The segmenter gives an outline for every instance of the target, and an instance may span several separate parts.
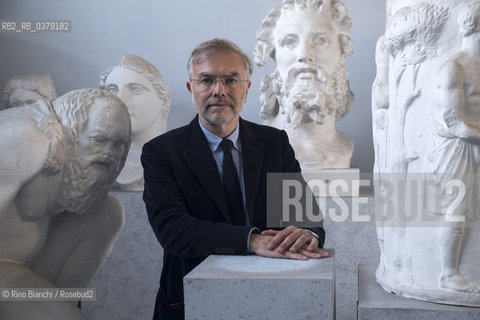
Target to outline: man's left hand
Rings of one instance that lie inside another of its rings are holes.
[[[291,226],[289,226],[281,231],[271,230],[266,230],[262,232],[262,235],[274,236],[268,245],[268,249],[276,251],[283,254],[288,250],[289,252],[302,254],[310,258],[321,258],[328,257],[329,253],[324,249],[318,247],[318,239],[307,230]]]

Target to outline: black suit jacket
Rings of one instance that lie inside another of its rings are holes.
[[[155,310],[154,319],[183,319],[183,277],[211,254],[229,254],[240,255],[247,254],[247,242],[252,226],[231,226],[228,205],[217,166],[206,139],[200,127],[197,116],[189,125],[168,132],[152,140],[144,145],[141,160],[144,168],[145,186],[143,197],[147,210],[149,221],[157,238],[164,249],[163,266]],[[252,225],[262,230],[266,228],[266,190],[267,172],[300,172],[300,167],[285,132],[271,127],[256,124],[240,119],[240,137],[242,145],[246,206]],[[322,247],[324,240],[324,231],[321,226],[314,230],[320,237],[319,242]]]

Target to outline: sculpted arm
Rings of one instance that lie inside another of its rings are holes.
[[[10,121],[7,125],[0,120],[0,215],[3,215],[12,203],[21,187],[38,174],[41,170],[45,162],[47,156],[49,145],[49,141],[41,131],[35,126],[19,121]]]

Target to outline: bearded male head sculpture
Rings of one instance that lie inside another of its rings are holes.
[[[353,102],[353,94],[350,90],[345,67],[346,63],[346,56],[353,54],[353,42],[348,35],[351,25],[351,19],[343,3],[335,0],[285,0],[282,5],[275,8],[267,15],[257,33],[257,43],[254,53],[254,60],[257,65],[262,66],[271,58],[276,62],[275,72],[263,78],[261,92],[261,115],[265,123],[286,130],[290,138],[299,160],[304,168],[348,168],[353,150],[353,144],[347,136],[335,129],[335,121],[342,119],[349,110]]]

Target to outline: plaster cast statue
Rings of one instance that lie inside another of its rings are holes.
[[[459,217],[465,217],[478,207],[479,203],[475,203],[478,196],[478,190],[474,190],[477,169],[480,162],[480,79],[480,16],[480,0],[468,4],[459,14],[459,31],[462,37],[461,50],[442,65],[436,83],[435,115],[432,133],[432,142],[428,151],[428,158],[431,171],[438,176],[442,192],[440,196],[441,202],[439,214],[444,215],[450,214]],[[441,250],[441,273],[439,279],[439,287],[464,292],[480,292],[460,275],[458,267],[463,237],[465,230],[465,218],[439,230],[439,235]],[[448,212],[448,208],[456,201],[457,195],[446,192],[448,182],[455,180],[462,181],[465,187],[465,195],[452,213]]]
[[[408,148],[405,138],[406,117],[409,110],[414,104],[419,102],[422,94],[423,79],[419,79],[421,70],[431,60],[436,57],[436,45],[445,23],[448,11],[446,7],[427,2],[423,2],[418,5],[411,7],[405,7],[396,12],[385,34],[385,43],[392,58],[392,76],[391,97],[392,107],[390,108],[389,127],[390,134],[387,143],[389,147],[387,154],[390,172],[401,173],[407,172],[409,162],[414,160],[418,157],[416,148]]]
[[[419,158],[419,152],[423,152],[424,146],[421,139],[416,136],[410,139],[409,131],[414,133],[418,129],[422,130],[425,125],[418,121],[419,114],[415,116],[415,109],[423,106],[422,91],[425,84],[424,75],[429,75],[428,65],[436,56],[436,44],[445,23],[448,11],[445,7],[426,2],[417,5],[403,7],[390,17],[390,22],[383,38],[385,49],[391,58],[389,68],[388,103],[379,99],[386,99],[380,96],[373,96],[373,115],[382,117],[384,126],[379,133],[379,127],[374,123],[373,127],[376,131],[374,135],[376,150],[376,161],[375,168],[377,176],[381,177],[383,173],[389,173],[391,178],[397,180],[407,180],[408,165]],[[383,226],[379,225],[378,231],[381,255],[381,260],[377,274],[377,279],[389,278],[393,282],[410,283],[414,281],[411,273],[410,260],[405,244],[406,226],[402,221],[398,221],[395,227],[384,231]],[[385,53],[381,50],[377,52],[377,79],[384,76]],[[389,253],[388,264],[385,260],[384,246],[388,246]],[[375,83],[373,92],[381,93],[383,89]],[[388,104],[388,109],[380,110],[375,104]],[[399,198],[396,207],[402,206],[405,199]],[[403,194],[405,191],[394,189],[393,194]],[[413,111],[410,122],[407,121],[407,115]],[[379,196],[384,191],[377,189]],[[389,174],[383,175],[387,179]]]
[[[385,45],[384,36],[383,36],[377,41],[376,52],[376,59],[377,73],[372,88],[372,126],[373,130],[376,154],[375,165],[374,171],[377,172],[386,166],[386,157],[385,150],[379,147],[386,145],[386,129],[388,125],[389,89],[389,71],[390,55]]]
[[[382,36],[377,40],[376,51],[376,59],[377,73],[372,88],[372,128],[375,154],[374,171],[376,180],[380,180],[380,175],[385,169],[387,160],[385,147],[387,144],[388,110],[389,106],[389,71],[390,55],[385,45],[384,36]],[[384,227],[377,219],[377,235],[379,243],[381,260],[377,273],[383,273],[385,269],[383,262],[384,240]],[[380,185],[376,190],[377,193],[381,194],[383,191]]]
[[[131,131],[128,111],[121,100],[107,92],[95,89],[83,89],[70,92],[51,102],[42,100],[30,105],[0,111],[0,224],[0,288],[85,288],[108,255],[123,225],[124,213],[121,203],[108,193],[109,188],[122,168],[129,148]],[[74,303],[58,301],[52,302],[37,301],[21,302],[6,301],[0,303],[0,318],[4,320],[23,319],[87,319]]]
[[[117,178],[115,185],[125,191],[143,191],[144,184],[143,175],[143,169],[140,162],[140,156],[144,143],[165,132],[167,127],[167,117],[169,112],[171,100],[171,89],[164,82],[159,71],[151,64],[142,58],[135,55],[124,55],[121,60],[120,64],[111,68],[101,75],[100,88],[108,91],[120,97],[126,104],[131,117],[132,127],[132,144],[126,160],[125,167]]]
[[[5,108],[16,107],[31,104],[41,99],[47,100],[50,99],[54,99],[58,97],[58,95],[55,84],[50,75],[22,74],[24,75],[17,75],[11,78],[6,84],[4,91],[4,98]]]
[[[385,290],[409,297],[435,302],[473,306],[480,306],[480,266],[478,242],[480,238],[478,209],[480,151],[480,51],[480,0],[434,1],[390,0],[386,32],[377,45],[377,75],[372,91],[373,134],[375,149],[375,194],[377,227],[381,256],[376,278]]]
[[[349,137],[335,129],[335,121],[341,119],[349,110],[353,102],[353,94],[349,88],[346,67],[346,55],[353,55],[353,42],[348,35],[352,24],[349,14],[343,3],[335,0],[321,1],[323,0],[303,1],[284,0],[283,5],[274,8],[264,20],[257,34],[257,43],[254,54],[256,65],[263,66],[271,57],[276,63],[276,70],[270,75],[263,78],[261,90],[261,114],[265,124],[286,130],[297,157],[303,169],[349,168],[354,145]]]

